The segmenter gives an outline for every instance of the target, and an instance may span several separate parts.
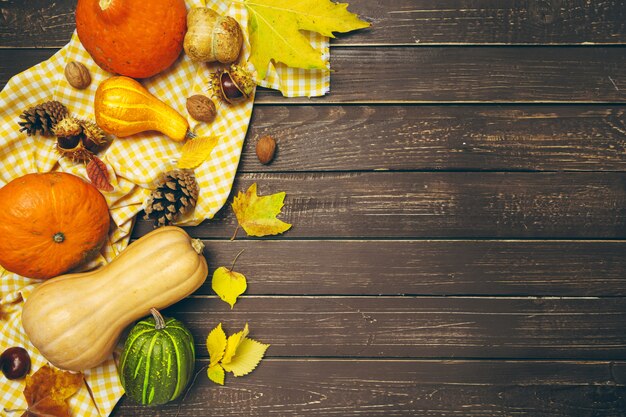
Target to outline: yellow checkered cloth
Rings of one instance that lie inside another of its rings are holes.
[[[74,34],[70,42],[51,58],[12,78],[0,94],[0,186],[27,173],[60,170],[86,178],[85,166],[60,157],[56,151],[54,138],[31,137],[19,132],[17,123],[20,113],[28,107],[53,99],[61,101],[77,117],[93,120],[93,98],[98,84],[111,76],[96,65]],[[148,132],[123,139],[116,139],[101,157],[108,167],[115,190],[105,194],[115,226],[99,258],[89,264],[90,269],[111,260],[127,246],[134,220],[161,174],[175,168],[183,145],[154,132]],[[200,195],[195,211],[180,221],[178,225],[194,225],[213,217],[226,201],[234,179],[253,106],[253,99],[235,106],[220,105],[216,121],[208,126],[189,119],[191,129],[199,136],[216,136],[220,139],[209,159],[194,170],[200,189]],[[10,346],[24,346],[31,355],[33,372],[46,364],[46,360],[29,342],[21,327],[21,307],[39,281],[21,277],[0,268],[0,307],[3,313],[0,322],[0,353]],[[209,76],[218,66],[193,63],[183,53],[178,61],[162,74],[141,81],[149,91],[186,116],[185,98],[199,92],[207,95]],[[123,393],[117,374],[115,362],[112,357],[100,366],[84,371],[85,379],[93,394],[93,402],[85,386],[69,400],[74,417],[108,416]],[[328,93],[330,72],[293,69],[279,64],[270,68],[267,79],[258,84],[279,90],[286,96],[319,96]],[[25,409],[27,405],[22,394],[24,380],[11,381],[1,378],[0,383],[1,409]],[[68,85],[63,75],[64,66],[69,60],[84,63],[91,73],[92,83],[86,90],[77,90]],[[247,33],[247,14],[243,5],[217,0],[208,0],[206,5],[220,13],[235,17]],[[311,43],[328,57],[328,38],[310,32]],[[186,1],[188,7],[202,7],[201,0]],[[249,57],[250,44],[246,40],[242,57]]]

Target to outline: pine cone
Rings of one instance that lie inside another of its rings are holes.
[[[199,189],[192,170],[174,170],[165,174],[157,186],[155,190],[153,190],[146,203],[144,220],[154,219],[154,227],[158,227],[170,224],[180,216],[190,211],[195,207],[198,197]]]
[[[35,135],[40,134],[46,136],[50,136],[55,125],[69,114],[68,109],[61,103],[57,101],[48,101],[30,108],[24,111],[19,117],[24,120],[17,122],[20,126],[20,131],[25,131],[29,135]]]

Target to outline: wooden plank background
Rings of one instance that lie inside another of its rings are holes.
[[[257,182],[262,193],[288,192],[282,218],[295,226],[283,236],[252,240],[241,233],[230,242],[237,223],[228,205],[212,220],[187,231],[204,240],[211,270],[229,263],[244,248],[236,267],[248,277],[249,289],[233,310],[216,298],[207,282],[197,293],[166,311],[188,323],[197,341],[199,375],[182,406],[178,401],[156,409],[139,407],[124,398],[113,416],[268,416],[623,416],[626,409],[626,54],[626,2],[570,0],[352,0],[349,8],[373,23],[371,28],[332,39],[332,89],[324,98],[287,99],[270,90],[258,89],[254,112],[233,193]],[[0,1],[0,86],[13,75],[53,55],[72,36],[75,1]],[[231,332],[250,322],[253,337],[272,344],[260,368],[244,378],[229,378],[224,388],[210,383],[202,370],[208,360],[203,338],[220,321]],[[254,153],[255,139],[269,133],[278,140],[278,152],[272,165],[260,166]],[[133,239],[151,231],[151,223],[138,220]]]

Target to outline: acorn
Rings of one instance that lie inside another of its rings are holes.
[[[250,73],[244,68],[238,65],[232,65],[227,69],[221,69],[211,75],[210,86],[213,95],[226,102],[232,104],[247,100],[252,94],[256,85]]]

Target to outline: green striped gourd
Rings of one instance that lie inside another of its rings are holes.
[[[141,320],[134,326],[125,342],[123,352],[120,359],[118,371],[121,383],[125,390],[128,397],[143,405],[157,405],[164,404],[177,398],[183,391],[192,377],[195,361],[195,353],[193,337],[187,328],[180,321],[173,318],[163,318],[156,309],[151,309],[152,317]]]

